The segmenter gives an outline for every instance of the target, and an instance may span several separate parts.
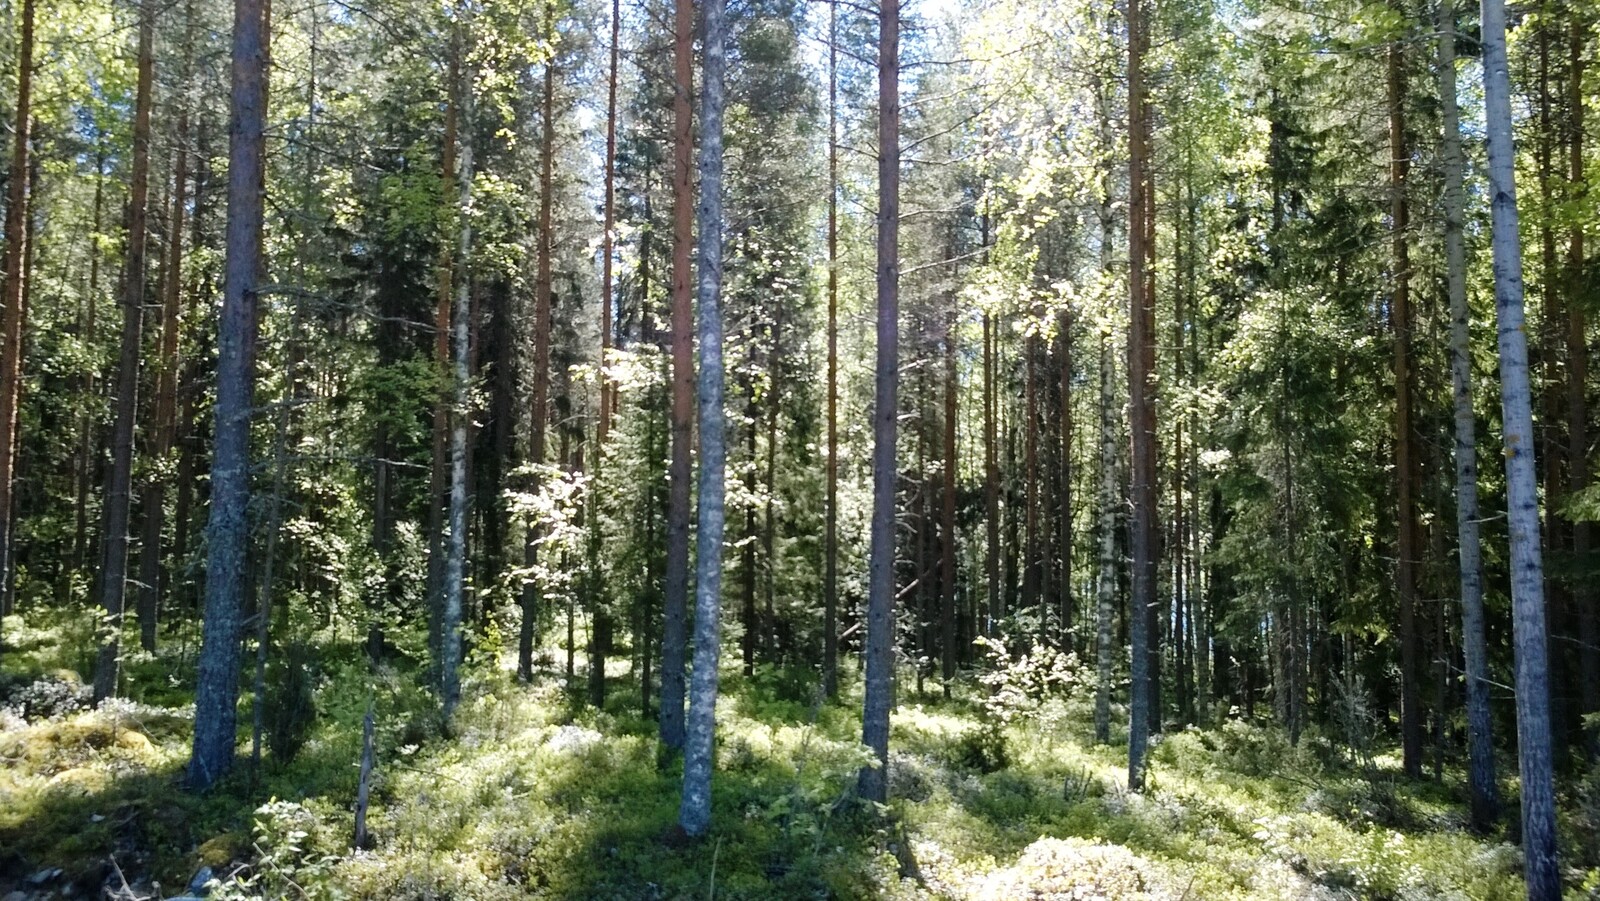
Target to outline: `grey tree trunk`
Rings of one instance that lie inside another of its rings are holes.
[[[104,499],[103,557],[99,585],[105,619],[101,627],[101,643],[94,676],[93,694],[96,701],[115,695],[119,669],[120,641],[126,596],[133,451],[146,280],[147,216],[151,106],[153,90],[153,42],[156,8],[154,0],[141,0],[138,39],[138,62],[125,272],[121,301],[123,317],[117,386],[117,403],[111,438],[112,458]]]
[[[1512,588],[1519,763],[1526,881],[1529,901],[1555,901],[1561,897],[1561,880],[1557,861],[1542,556],[1523,294],[1522,264],[1515,182],[1515,154],[1503,0],[1483,0],[1481,9],[1494,275],[1500,368]]]
[[[1128,361],[1130,402],[1132,523],[1131,528],[1132,569],[1129,622],[1131,645],[1131,680],[1128,781],[1130,790],[1143,789],[1146,745],[1153,715],[1150,619],[1156,602],[1155,491],[1155,429],[1153,411],[1154,352],[1153,315],[1146,287],[1147,238],[1146,182],[1147,142],[1143,87],[1144,19],[1141,0],[1129,0],[1128,27],[1129,154],[1129,270],[1130,318]]]
[[[1567,359],[1568,491],[1575,495],[1587,490],[1590,480],[1590,434],[1587,409],[1588,372],[1587,319],[1583,297],[1586,288],[1584,224],[1574,221],[1570,232],[1567,268]],[[1568,122],[1569,132],[1569,201],[1578,209],[1593,201],[1585,197],[1584,133],[1584,54],[1589,31],[1586,16],[1575,6],[1570,11]],[[1594,577],[1575,579],[1573,599],[1578,618],[1580,693],[1583,714],[1600,713],[1600,590]],[[1580,561],[1588,560],[1594,548],[1594,523],[1580,518],[1571,523],[1573,556]],[[1586,747],[1591,760],[1600,759],[1600,733],[1588,728]]]
[[[1447,287],[1451,318],[1451,362],[1454,409],[1458,555],[1461,589],[1462,633],[1466,671],[1466,701],[1472,822],[1477,831],[1489,831],[1498,816],[1485,637],[1475,433],[1463,225],[1464,215],[1464,163],[1461,150],[1455,66],[1455,0],[1439,0],[1439,89],[1443,125],[1441,151],[1444,174],[1444,210]]]
[[[895,646],[895,499],[898,396],[898,304],[899,135],[899,0],[880,0],[877,247],[876,284],[877,300],[873,469],[873,507],[870,523],[869,575],[863,723],[863,741],[873,753],[878,765],[861,769],[857,791],[864,800],[886,803],[889,731],[893,689]]]
[[[1394,334],[1395,441],[1397,557],[1396,576],[1400,611],[1401,715],[1403,770],[1412,779],[1422,775],[1423,716],[1420,707],[1421,652],[1419,629],[1416,622],[1418,568],[1420,561],[1415,495],[1418,482],[1416,452],[1413,434],[1411,359],[1412,316],[1409,289],[1410,268],[1407,184],[1409,169],[1409,148],[1405,117],[1405,74],[1402,46],[1397,40],[1388,50],[1388,89],[1393,290],[1390,315]]]
[[[440,670],[443,720],[448,724],[460,699],[460,676],[466,547],[468,479],[467,464],[467,434],[470,411],[469,325],[471,304],[470,256],[472,247],[471,212],[474,170],[473,147],[473,69],[464,65],[458,92],[461,141],[458,153],[459,226],[455,259],[455,304],[452,316],[453,400],[450,427],[450,489],[445,546],[441,623]],[[463,58],[469,58],[467,38],[463,37]]]
[[[704,0],[702,7],[703,52],[701,128],[698,164],[701,192],[697,209],[698,243],[698,301],[697,319],[700,354],[697,390],[700,455],[697,507],[696,550],[695,634],[691,692],[685,746],[683,788],[678,824],[689,836],[703,836],[711,821],[711,777],[714,760],[713,739],[720,659],[720,608],[726,452],[724,417],[723,326],[720,294],[723,270],[722,216],[724,76],[724,0]]]
[[[669,485],[664,590],[659,736],[662,747],[671,752],[682,750],[685,739],[685,665],[687,638],[688,554],[694,369],[692,339],[691,252],[693,233],[692,131],[693,119],[691,107],[694,15],[693,0],[675,0],[673,168],[672,182],[674,210],[671,279],[671,388]]]
[[[1097,673],[1095,715],[1095,734],[1097,742],[1110,743],[1110,695],[1114,663],[1113,626],[1116,580],[1115,538],[1117,493],[1115,409],[1113,391],[1113,363],[1109,334],[1102,334],[1100,341],[1100,481],[1098,498],[1099,566],[1096,580],[1097,598]]]
[[[552,57],[546,61],[543,76],[541,111],[543,130],[540,146],[540,189],[534,293],[534,336],[529,461],[534,470],[531,489],[537,493],[544,480],[539,470],[545,461],[550,380],[553,224],[554,91],[555,65]],[[531,680],[539,597],[537,580],[530,576],[522,592],[522,617],[519,631],[518,678],[525,682]],[[524,545],[524,562],[531,572],[537,562],[537,544],[541,526],[530,515]],[[553,39],[555,34],[553,4],[547,1],[545,31]]]
[[[187,777],[192,788],[208,789],[231,770],[235,757],[241,611],[246,582],[249,487],[249,428],[253,393],[257,287],[260,270],[264,201],[265,132],[269,28],[262,0],[235,0],[232,54],[232,111],[228,176],[228,212],[225,233],[225,285],[219,328],[214,431],[202,649],[198,665],[194,744]]]
[[[11,534],[14,464],[21,385],[22,334],[26,291],[24,272],[28,233],[29,153],[34,34],[34,0],[23,0],[20,16],[17,56],[18,73],[12,159],[7,195],[3,291],[0,295],[0,402],[0,615],[9,614],[12,580]]]
[[[837,695],[838,641],[838,548],[837,531],[838,509],[838,172],[837,120],[838,100],[838,0],[829,0],[829,58],[828,159],[829,187],[827,241],[828,264],[827,299],[827,414],[826,513],[824,541],[824,635],[822,684],[825,696],[831,700]]]

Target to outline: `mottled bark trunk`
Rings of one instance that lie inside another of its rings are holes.
[[[1438,10],[1440,34],[1438,60],[1442,121],[1441,155],[1444,179],[1443,204],[1447,286],[1451,320],[1450,344],[1455,433],[1454,451],[1459,575],[1460,580],[1472,821],[1479,832],[1490,830],[1498,816],[1499,802],[1494,767],[1488,669],[1485,638],[1476,451],[1476,431],[1472,387],[1471,355],[1464,238],[1464,164],[1460,137],[1455,66],[1455,0],[1440,0]]]
[[[1421,775],[1423,734],[1420,704],[1420,638],[1416,622],[1418,550],[1415,496],[1417,471],[1412,434],[1410,351],[1412,324],[1409,290],[1410,275],[1407,186],[1410,152],[1406,133],[1404,56],[1400,43],[1393,43],[1388,50],[1388,97],[1393,284],[1390,314],[1394,339],[1393,372],[1395,384],[1395,440],[1397,557],[1396,576],[1399,603],[1401,675],[1401,717],[1403,769],[1412,779]]]
[[[693,309],[690,280],[694,214],[691,168],[693,115],[691,110],[694,15],[693,0],[674,0],[673,227],[671,273],[671,382],[669,487],[664,588],[661,688],[660,742],[669,752],[682,750],[685,740],[685,667],[687,631],[691,448],[694,404]]]
[[[723,334],[721,299],[723,260],[722,220],[724,75],[724,0],[702,0],[703,58],[700,147],[698,159],[700,198],[697,211],[698,339],[701,347],[697,390],[700,461],[697,504],[696,549],[695,633],[691,699],[687,719],[680,826],[690,836],[702,836],[710,826],[714,728],[720,657],[720,611],[725,473]]]
[[[1529,901],[1555,901],[1561,897],[1561,878],[1557,860],[1549,701],[1549,679],[1538,500],[1524,310],[1520,239],[1515,189],[1515,159],[1503,0],[1482,0],[1482,39],[1492,225],[1492,241],[1506,474],[1516,676],[1517,720],[1525,871]]]
[[[899,74],[900,0],[883,0],[880,5],[880,29],[878,55],[878,197],[876,259],[877,316],[876,321],[875,405],[872,417],[874,438],[872,466],[873,496],[870,535],[865,687],[863,717],[863,741],[875,756],[877,765],[861,769],[857,791],[865,800],[887,802],[889,724],[893,693],[895,628],[895,505],[898,362],[899,267],[898,244],[899,194]]]
[[[829,54],[828,161],[829,187],[827,237],[828,270],[827,281],[827,392],[826,407],[827,425],[826,502],[824,542],[824,589],[823,692],[830,700],[837,696],[838,642],[838,404],[838,137],[837,130],[838,92],[838,0],[829,0]]]
[[[35,0],[22,0],[17,47],[18,76],[13,136],[13,145],[6,214],[3,291],[0,295],[0,402],[0,614],[10,613],[14,573],[12,552],[13,484],[21,390],[22,337],[25,296],[24,267],[29,241],[29,165]]]
[[[1146,286],[1146,182],[1147,142],[1143,63],[1145,45],[1143,0],[1129,0],[1128,24],[1129,156],[1129,272],[1130,318],[1128,362],[1130,402],[1132,523],[1131,528],[1132,563],[1129,626],[1131,645],[1131,681],[1128,782],[1131,790],[1143,789],[1145,756],[1150,720],[1155,715],[1152,694],[1150,615],[1156,605],[1155,490],[1155,428],[1152,399],[1154,374],[1154,319]]]
[[[147,221],[149,154],[154,73],[153,46],[156,9],[154,0],[142,0],[139,15],[137,73],[124,281],[121,299],[123,318],[117,382],[117,402],[111,437],[112,458],[104,495],[102,567],[99,582],[100,601],[104,614],[93,688],[95,701],[115,695],[118,680],[121,632],[126,594],[134,438],[146,280]],[[154,609],[148,627],[154,637]]]
[[[224,295],[218,334],[215,417],[202,648],[198,667],[194,744],[188,772],[189,785],[198,790],[208,789],[231,770],[235,754],[241,618],[246,581],[249,487],[249,431],[254,379],[257,289],[261,266],[265,160],[264,145],[270,29],[263,0],[235,0],[232,54],[232,116],[230,128]]]
[[[464,66],[458,89],[461,140],[458,155],[457,187],[459,194],[457,246],[455,252],[455,295],[451,325],[452,373],[451,383],[452,405],[450,424],[450,487],[446,533],[444,539],[443,601],[440,619],[440,676],[442,717],[448,725],[461,696],[460,676],[467,534],[468,454],[467,440],[470,394],[470,364],[469,325],[471,306],[470,264],[472,243],[471,215],[474,171],[473,137],[473,74],[470,66]]]

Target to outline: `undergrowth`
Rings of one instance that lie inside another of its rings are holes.
[[[450,733],[439,729],[421,672],[401,659],[373,671],[354,642],[330,653],[292,689],[313,707],[289,759],[248,763],[248,700],[241,708],[241,761],[232,780],[205,797],[180,790],[193,711],[167,699],[187,688],[181,666],[134,668],[132,680],[153,679],[156,687],[91,711],[74,674],[34,651],[0,677],[0,892],[127,887],[145,897],[172,897],[198,876],[212,880],[211,898],[511,899],[826,898],[1509,899],[1521,897],[1520,854],[1511,843],[1465,833],[1459,772],[1440,784],[1403,782],[1390,768],[1347,765],[1330,741],[1311,733],[1292,747],[1278,729],[1238,722],[1172,731],[1153,744],[1146,792],[1126,792],[1123,747],[1093,743],[1091,695],[1080,689],[1075,660],[1040,652],[998,668],[1014,682],[961,685],[949,701],[903,694],[893,725],[889,805],[882,810],[853,801],[856,773],[871,760],[858,740],[858,697],[823,704],[800,671],[763,669],[750,679],[729,672],[719,710],[713,828],[706,839],[689,843],[674,832],[681,764],[661,752],[623,662],[604,710],[578,706],[555,671],[520,686],[492,653],[480,653]],[[369,703],[377,710],[377,755],[368,851],[351,849],[361,719]],[[1577,851],[1594,807],[1588,787],[1568,817]],[[1573,871],[1571,898],[1583,897],[1585,874]]]

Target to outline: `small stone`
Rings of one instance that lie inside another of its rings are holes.
[[[0,901],[28,901],[28,896],[24,893],[20,891],[12,891],[0,898]]]
[[[194,875],[188,883],[186,890],[190,895],[203,896],[208,893],[208,883],[215,877],[212,868],[208,866],[202,866]]]
[[[63,870],[59,867],[42,869],[29,877],[28,883],[37,886],[42,886],[56,879],[62,874]]]

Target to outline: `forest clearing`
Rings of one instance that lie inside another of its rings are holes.
[[[321,898],[1579,899],[1600,897],[1600,487],[1596,482],[1600,277],[1594,129],[1598,8],[1582,0],[319,0],[10,0],[0,5],[4,252],[0,283],[0,899]]]

